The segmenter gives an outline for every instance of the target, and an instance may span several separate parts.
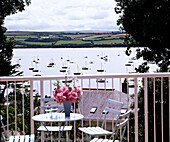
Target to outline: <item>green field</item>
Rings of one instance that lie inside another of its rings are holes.
[[[75,40],[62,40],[58,41],[55,45],[60,45],[65,44],[63,45],[68,44],[80,44],[78,45],[83,44],[89,43],[90,44],[92,43],[89,41]]]
[[[90,32],[91,33],[72,32],[68,33],[64,32],[31,32],[13,31],[9,31],[11,32],[7,32],[6,35],[8,39],[12,37],[15,39],[15,47],[40,47],[95,47],[99,46],[103,47],[119,46],[124,46],[123,41],[125,35],[119,35],[123,33],[119,32],[104,32],[96,33]]]
[[[112,44],[123,44],[123,40],[105,40],[103,41],[94,41],[94,44],[98,44],[96,45],[103,44],[107,44],[105,45]]]
[[[55,42],[53,42],[24,42],[25,44],[32,45],[53,45],[51,44]]]

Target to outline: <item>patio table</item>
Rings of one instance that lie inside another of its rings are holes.
[[[56,115],[53,114],[53,115],[50,113],[44,113],[46,114],[41,114],[33,116],[32,119],[35,121],[41,122],[48,132],[49,132],[49,131],[45,125],[44,121],[45,122],[65,122],[65,123],[62,130],[64,129],[66,122],[75,121],[83,119],[84,116],[82,114],[74,113],[70,113],[70,117],[65,117],[65,113],[56,113]],[[60,135],[59,139],[59,141],[62,134],[63,130]],[[59,131],[61,131],[61,127],[60,125]]]

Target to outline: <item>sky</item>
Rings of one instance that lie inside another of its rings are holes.
[[[10,31],[65,31],[80,31],[89,30],[110,31],[115,31],[119,30],[119,26],[117,26],[116,22],[119,17],[120,16],[115,13],[114,8],[116,6],[116,2],[113,0],[31,0],[31,5],[27,6],[26,5],[25,11],[6,17],[5,22],[5,27]]]

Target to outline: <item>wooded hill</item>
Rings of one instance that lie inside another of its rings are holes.
[[[118,31],[119,32],[38,32],[20,31],[8,31],[7,30],[6,35],[8,38],[14,38],[15,40],[15,46],[16,48],[29,47],[40,48],[47,47],[52,48],[50,47],[59,48],[64,48],[75,47],[73,48],[80,47],[120,47],[125,46],[127,45],[123,44],[123,40],[125,36],[125,34]]]

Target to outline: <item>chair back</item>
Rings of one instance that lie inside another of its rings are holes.
[[[118,119],[120,115],[122,106],[123,106],[123,102],[115,101],[117,100],[108,99],[107,102],[108,104],[106,108],[105,106],[105,113],[106,111],[103,122],[101,127],[103,128],[107,114],[110,113],[117,115],[116,116],[115,121],[116,119],[116,125],[118,120]],[[115,125],[115,127],[114,130],[116,127]]]
[[[5,128],[5,125],[4,125],[2,120],[3,120],[3,118],[2,115],[0,115],[0,121],[1,121],[1,124],[3,129],[7,140],[9,141],[9,137]],[[3,138],[4,139],[4,138]],[[4,140],[5,141],[5,140]]]
[[[55,100],[54,98],[42,98],[41,100],[42,106],[41,104],[41,108],[43,112],[44,113],[45,113],[49,111],[51,111],[51,109],[55,110],[56,112],[59,108],[60,110],[63,109],[63,105],[58,104]]]
[[[123,140],[126,129],[127,123],[129,120],[129,116],[132,110],[131,109],[129,110],[125,113],[120,115],[118,122],[116,126],[116,132],[115,136],[117,136],[118,129],[122,129],[123,127],[123,131],[122,134],[120,138],[120,141],[118,142],[122,142],[122,140]]]

